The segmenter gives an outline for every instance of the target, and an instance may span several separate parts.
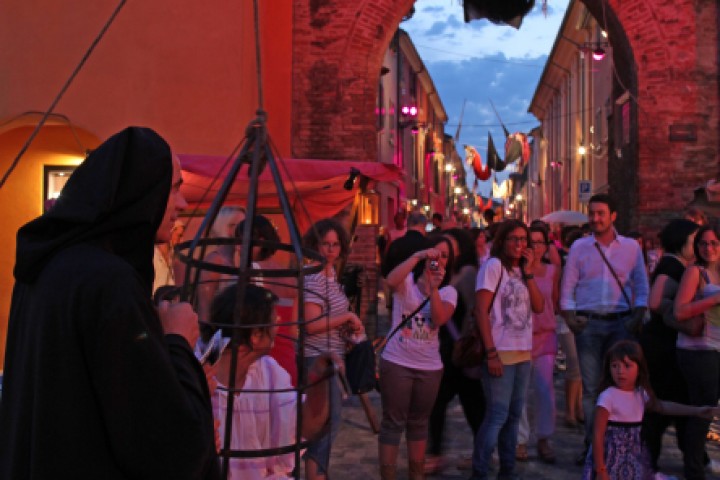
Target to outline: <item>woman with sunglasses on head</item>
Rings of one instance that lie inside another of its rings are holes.
[[[693,405],[715,405],[720,397],[720,233],[712,227],[705,225],[698,230],[694,242],[696,264],[685,269],[675,299],[675,318],[681,323],[697,316],[704,316],[704,326],[700,336],[691,336],[679,331],[677,342],[677,361],[688,387],[688,404]],[[689,479],[705,479],[705,441],[711,421],[691,416],[686,423],[684,445],[684,476]]]
[[[304,315],[307,334],[305,341],[305,366],[308,370],[321,354],[330,353],[343,358],[345,349],[347,333],[360,334],[364,333],[364,327],[357,315],[349,310],[350,305],[342,286],[337,280],[336,265],[349,254],[349,239],[347,233],[340,223],[333,219],[324,219],[315,223],[306,233],[303,238],[303,246],[320,253],[326,261],[324,269],[316,274],[307,275],[304,279]],[[310,443],[304,457],[306,461],[306,479],[326,479],[329,465],[331,445],[339,430],[342,396],[338,382],[330,382],[330,430]]]
[[[542,313],[544,306],[544,298],[529,267],[534,261],[535,254],[529,246],[529,233],[525,224],[516,220],[508,220],[502,223],[493,239],[490,259],[484,263],[478,274],[476,288],[475,318],[485,348],[487,360],[482,369],[482,379],[487,408],[485,417],[475,438],[473,457],[473,480],[484,480],[488,478],[491,453],[498,447],[500,466],[498,478],[516,478],[515,468],[518,425],[525,401],[531,370],[532,348],[532,313]]]
[[[393,269],[386,278],[387,285],[393,290],[392,332],[397,332],[390,337],[382,354],[380,365],[380,387],[383,412],[378,442],[381,479],[392,480],[396,479],[396,465],[402,433],[406,431],[410,480],[424,479],[425,452],[428,433],[428,422],[438,391],[443,371],[443,366],[439,351],[438,331],[452,316],[457,300],[457,291],[449,284],[453,265],[452,247],[449,240],[441,235],[428,240],[429,248],[417,252]]]

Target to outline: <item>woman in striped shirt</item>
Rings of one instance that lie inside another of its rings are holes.
[[[346,342],[342,335],[347,332],[362,333],[364,329],[361,321],[355,313],[349,311],[349,302],[337,278],[335,265],[349,254],[349,241],[347,233],[340,223],[331,219],[323,219],[314,224],[303,237],[303,246],[318,251],[326,260],[324,269],[318,273],[306,276],[304,280],[304,313],[307,336],[305,340],[305,366],[308,370],[318,356],[325,352],[344,356]],[[305,455],[306,465],[306,478],[309,480],[326,478],[329,463],[331,444],[339,429],[342,397],[342,393],[337,382],[330,382],[330,428],[328,432],[310,443]]]

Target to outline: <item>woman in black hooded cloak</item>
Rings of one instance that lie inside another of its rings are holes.
[[[130,127],[108,139],[79,166],[67,183],[53,209],[18,230],[14,288],[10,312],[0,420],[0,479],[74,478],[79,479],[209,479],[219,477],[207,380],[189,345],[197,338],[196,317],[188,304],[164,305],[157,311],[151,303],[153,244],[168,235],[173,222],[186,203],[179,191],[180,171],[167,143],[151,129]]]

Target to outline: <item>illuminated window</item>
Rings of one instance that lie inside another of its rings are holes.
[[[57,199],[61,191],[68,179],[75,169],[75,166],[58,166],[44,165],[43,200],[44,210],[47,210],[48,201]]]

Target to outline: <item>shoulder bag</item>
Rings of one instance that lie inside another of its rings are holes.
[[[457,338],[453,346],[452,359],[453,364],[459,368],[469,368],[481,365],[485,357],[484,345],[478,328],[475,321],[471,328],[464,334]],[[504,274],[504,266],[501,265],[501,274],[489,305],[488,310],[488,315],[491,311]]]

